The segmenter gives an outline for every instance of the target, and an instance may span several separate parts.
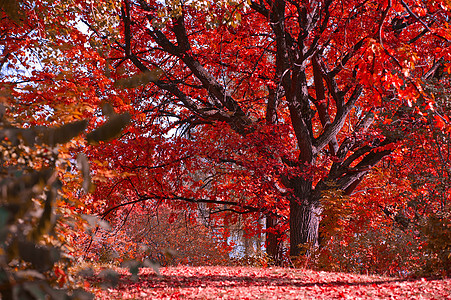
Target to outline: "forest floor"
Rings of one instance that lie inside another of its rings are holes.
[[[133,278],[127,269],[114,268],[119,274],[118,281],[113,288],[98,287],[102,280],[97,277],[92,277],[88,280],[91,286],[90,290],[96,295],[96,299],[451,299],[451,279],[438,280],[428,279],[407,279],[339,273],[321,272],[309,270],[281,268],[223,267],[196,267],[179,266],[175,267],[160,268],[161,276],[157,276],[153,269],[149,268],[140,269],[138,278]]]

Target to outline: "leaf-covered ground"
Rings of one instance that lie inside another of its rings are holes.
[[[91,291],[95,293],[97,299],[451,299],[451,279],[441,280],[429,280],[425,279],[413,280],[405,280],[394,278],[338,273],[319,272],[308,270],[277,268],[223,267],[189,267],[180,266],[159,269],[162,276],[158,277],[152,269],[144,268],[140,270],[138,279],[134,281],[126,269],[116,270],[121,274],[118,284],[113,288],[104,288],[94,287],[101,279],[90,278]]]

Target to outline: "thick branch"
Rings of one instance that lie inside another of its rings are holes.
[[[241,134],[245,134],[251,130],[252,121],[246,115],[238,103],[225,89],[202,65],[194,56],[188,53],[191,48],[188,38],[184,21],[184,14],[174,19],[173,31],[176,35],[178,46],[175,46],[161,31],[156,28],[147,31],[155,41],[159,45],[167,52],[172,55],[179,57],[191,71],[197,79],[201,82],[203,87],[214,99],[219,100],[211,105],[217,108],[211,111],[212,107],[207,110],[202,110],[191,100],[178,89],[175,84],[163,84],[160,82],[154,82],[160,87],[170,92],[176,96],[189,108],[197,113],[209,118],[214,118],[218,120],[225,121],[231,125],[234,130]],[[137,62],[136,58],[132,61],[142,71],[141,63]],[[141,1],[142,8],[148,10],[147,3]],[[227,108],[228,112],[224,111],[223,107]],[[148,19],[153,19],[149,14]]]
[[[188,37],[186,31],[184,19],[184,13],[182,13],[181,16],[177,17],[178,18],[173,19],[174,24],[173,28],[173,32],[175,33],[178,45],[178,50],[182,53],[189,51],[191,49]]]
[[[237,127],[237,125],[241,125],[240,123],[235,121],[231,115],[222,110],[217,108],[200,106],[188,96],[179,89],[175,83],[171,82],[164,82],[160,80],[156,80],[152,82],[161,89],[169,92],[176,97],[189,109],[201,117],[208,119],[213,119],[223,121],[231,124],[233,128],[238,128],[237,131],[241,133],[246,129],[242,127]],[[134,54],[129,59],[140,71],[145,72],[151,72]]]
[[[337,109],[340,110],[344,104],[344,99],[342,95],[341,95],[337,84],[334,78],[335,75],[333,73],[329,72],[326,66],[322,60],[320,63],[322,71],[323,77],[326,81],[329,92],[335,102]]]
[[[272,88],[268,87],[269,92],[268,95],[268,99],[266,109],[266,113],[265,117],[266,121],[266,124],[271,125],[276,123],[277,121],[277,109],[280,97],[282,93],[282,92],[279,86],[275,88]]]
[[[127,57],[131,57],[132,56],[131,47],[131,31],[130,24],[131,26],[130,13],[130,4],[128,0],[125,0],[123,5],[121,9],[123,21],[124,23],[124,29],[125,49],[125,53]]]
[[[314,80],[316,95],[316,99],[313,101],[317,109],[320,120],[323,127],[324,128],[330,125],[330,117],[328,111],[328,106],[325,95],[325,89],[321,70],[320,66],[318,62],[318,57],[315,55],[312,60]],[[330,152],[334,157],[338,149],[338,143],[335,135],[331,140],[329,144]]]
[[[205,89],[209,91],[210,94],[218,100],[231,112],[238,117],[242,117],[244,122],[250,123],[250,120],[246,117],[244,112],[236,101],[237,100],[233,99],[212,75],[201,65],[199,61],[192,56],[187,54],[182,55],[179,52],[178,55],[181,55],[183,61],[190,69],[193,73],[202,83]],[[243,124],[244,126],[247,124]]]
[[[289,55],[287,45],[285,27],[285,1],[276,0],[274,4],[272,5],[270,13],[270,21],[271,27],[275,35],[277,53],[276,51],[276,64],[277,70],[283,75],[281,80],[286,80],[290,77],[286,73],[291,67]]]
[[[379,152],[372,152],[367,155],[360,163],[356,165],[353,172],[348,172],[337,181],[337,184],[340,189],[345,190],[349,195],[352,191],[348,189],[355,181],[360,181],[362,177],[381,160],[386,156],[387,156],[394,150],[384,150]],[[354,188],[357,186],[356,184]]]
[[[250,6],[251,8],[262,15],[266,17],[269,15],[269,11],[268,10],[265,6],[263,2],[260,0],[258,4],[257,1],[251,1]]]
[[[346,156],[350,150],[354,148],[357,141],[358,140],[357,135],[360,134],[365,133],[368,127],[373,123],[374,119],[374,113],[371,111],[369,111],[358,124],[355,128],[354,132],[353,132],[352,136],[346,138],[342,143],[337,152],[336,156],[339,161],[333,163],[331,168],[329,177],[333,177],[336,178],[338,173],[341,166],[341,162]]]
[[[363,86],[357,85],[354,90],[352,94],[346,104],[339,109],[338,110],[334,120],[331,125],[327,127],[324,131],[316,140],[314,144],[316,153],[322,150],[339,132],[343,126],[346,118],[356,102],[363,90]]]

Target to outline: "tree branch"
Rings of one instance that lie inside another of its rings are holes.
[[[354,107],[355,103],[360,96],[363,90],[363,85],[357,85],[354,89],[352,94],[346,104],[339,109],[338,110],[334,120],[331,125],[327,127],[321,135],[315,140],[314,144],[315,150],[315,154],[322,150],[332,139],[336,136],[343,126],[347,116],[353,107]]]
[[[351,50],[347,52],[347,53],[334,69],[329,72],[329,74],[332,78],[336,76],[344,67],[349,60],[353,57],[358,50],[362,47],[363,43],[367,37],[364,37],[353,46]]]
[[[315,90],[316,92],[316,99],[313,100],[314,105],[316,106],[321,123],[324,129],[325,128],[330,125],[330,117],[328,111],[328,105],[326,101],[325,93],[325,89],[324,85],[323,78],[320,66],[318,62],[318,57],[319,56],[315,55],[312,60]],[[329,147],[332,157],[336,155],[338,148],[338,143],[335,135],[329,143]]]
[[[173,197],[166,197],[155,195],[138,195],[138,199],[130,201],[125,202],[114,206],[108,209],[101,214],[100,215],[103,220],[106,216],[113,211],[121,207],[132,205],[137,203],[156,199],[160,200],[183,201],[193,203],[206,203],[222,205],[229,205],[238,207],[243,209],[249,212],[266,212],[266,209],[253,207],[254,206],[244,205],[238,202],[230,201],[224,201],[208,199],[197,199],[177,196]]]
[[[426,23],[417,16],[403,0],[400,0],[401,3],[404,7],[409,13],[409,14],[419,22],[420,22],[424,29],[431,33],[435,36],[448,42],[449,40],[446,38],[432,31]]]
[[[372,152],[365,156],[363,160],[353,168],[353,170],[348,172],[337,181],[337,184],[340,189],[345,190],[349,195],[353,191],[348,189],[355,181],[360,181],[366,174],[372,168],[381,160],[386,156],[390,154],[394,150],[384,150],[379,152]],[[354,189],[358,186],[355,184]]]

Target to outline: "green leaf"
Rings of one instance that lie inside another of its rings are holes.
[[[107,221],[103,220],[96,216],[88,215],[82,215],[82,218],[86,220],[88,222],[89,226],[94,228],[94,227],[98,226],[103,229],[106,230],[111,230],[111,226],[110,225]]]
[[[137,74],[127,78],[120,79],[115,82],[115,86],[119,87],[128,88],[134,88],[148,84],[150,82],[154,82],[158,80],[161,76],[163,73],[161,69],[158,68],[151,71],[148,71]]]
[[[132,280],[137,280],[138,278],[139,268],[143,265],[139,262],[135,260],[130,260],[122,263],[122,267],[124,268],[128,268],[132,276],[131,277]]]
[[[112,117],[104,124],[92,132],[88,133],[86,137],[89,144],[95,145],[102,141],[107,141],[116,138],[131,120],[131,117],[129,113],[121,113],[123,114],[116,115]]]
[[[45,300],[46,298],[46,294],[43,290],[40,284],[33,282],[25,282],[22,286],[24,290],[26,290],[29,294],[33,296],[32,300],[33,299],[40,299]]]
[[[162,276],[159,270],[160,266],[158,262],[155,262],[149,259],[145,259],[143,263],[145,267],[149,267],[152,268],[157,275],[158,277],[162,277]]]
[[[27,146],[32,146],[36,144],[45,144],[51,146],[58,144],[66,143],[76,136],[82,133],[86,128],[88,123],[86,119],[85,120],[77,121],[66,124],[59,127],[36,127],[23,129],[11,127],[0,130],[0,139],[8,138],[13,146],[17,146],[19,143],[19,139],[23,141]]]
[[[85,154],[83,153],[79,153],[76,160],[77,162],[77,167],[80,171],[82,174],[83,178],[83,182],[82,186],[83,190],[87,193],[90,192],[93,186],[91,180],[90,171],[90,167],[89,162]]]
[[[60,259],[60,255],[59,250],[53,247],[43,246],[39,246],[34,243],[26,241],[18,242],[18,248],[20,257],[25,261],[29,262],[39,271],[43,272],[48,271],[52,269],[55,262],[56,262]]]
[[[87,269],[83,269],[78,272],[77,275],[80,276],[90,278],[88,277],[93,277],[95,274],[94,270],[91,268],[85,268]]]
[[[27,201],[30,200],[32,196],[37,194],[41,192],[44,186],[54,174],[54,170],[50,169],[45,169],[38,171],[33,171],[18,178],[7,178],[2,182],[2,186],[3,192],[1,193],[0,200],[9,203],[19,203],[23,205],[30,202]]]
[[[10,216],[10,213],[4,207],[0,207],[0,230],[5,226],[6,226],[8,220]]]
[[[87,120],[80,120],[63,125],[59,127],[53,128],[39,128],[40,136],[42,142],[50,146],[54,146],[57,144],[63,144],[69,142],[73,138],[80,134],[86,129],[88,122]]]
[[[94,295],[88,292],[81,289],[77,289],[73,291],[71,299],[78,300],[90,300],[94,299]]]
[[[36,241],[44,234],[50,232],[51,228],[53,227],[54,221],[54,217],[52,205],[53,203],[56,198],[56,191],[52,189],[46,193],[46,198],[44,206],[44,210],[38,224],[36,228],[33,232],[32,235],[32,239]]]
[[[104,280],[103,281],[101,285],[102,289],[103,288],[115,287],[119,282],[119,275],[116,271],[109,269],[105,269],[99,273],[99,277]]]

